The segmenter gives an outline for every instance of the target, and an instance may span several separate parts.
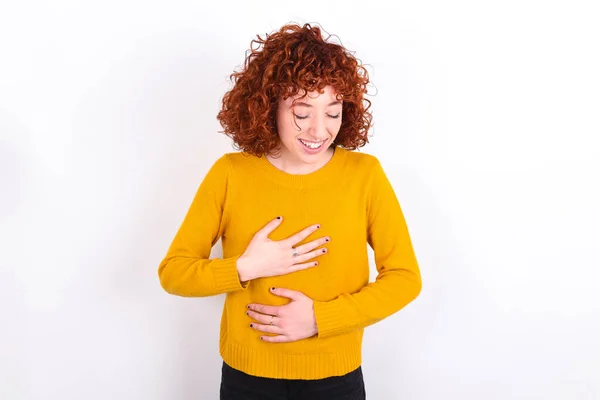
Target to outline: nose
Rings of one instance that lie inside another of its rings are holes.
[[[312,119],[312,123],[309,129],[308,133],[315,141],[325,139],[327,136],[327,122],[324,116],[316,116]]]

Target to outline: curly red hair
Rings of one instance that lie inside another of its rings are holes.
[[[349,149],[354,150],[368,143],[367,133],[371,126],[372,116],[369,110],[371,102],[365,98],[369,81],[368,72],[351,53],[341,45],[329,42],[322,37],[320,27],[308,25],[288,24],[263,39],[257,34],[257,39],[252,40],[242,70],[231,74],[230,78],[234,84],[233,88],[225,94],[222,100],[222,108],[217,117],[224,130],[221,132],[232,138],[237,148],[257,156],[262,156],[278,148],[280,143],[276,125],[276,112],[278,101],[300,93],[304,94],[314,91],[322,93],[324,86],[331,86],[336,92],[339,100],[343,100],[342,123],[334,144]]]

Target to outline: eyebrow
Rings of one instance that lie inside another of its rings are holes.
[[[312,105],[309,104],[304,102],[298,102],[292,105],[293,106],[300,106],[312,108]],[[334,101],[330,103],[326,106],[329,107],[335,105],[342,104],[340,101]]]

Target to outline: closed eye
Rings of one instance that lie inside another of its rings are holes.
[[[328,117],[333,119],[337,119],[339,118],[341,113],[336,114],[338,115],[331,115],[327,114]],[[302,120],[308,118],[308,116],[301,116],[294,114],[294,116],[298,119]]]

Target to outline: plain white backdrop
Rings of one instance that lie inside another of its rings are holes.
[[[218,353],[218,327],[223,298],[180,299],[162,292],[156,271],[206,171],[221,154],[234,150],[215,119],[223,93],[231,86],[227,76],[241,65],[251,40],[291,21],[320,23],[369,67],[375,124],[370,142],[362,151],[378,156],[392,181],[404,210],[423,275],[423,290],[419,298],[399,313],[365,330],[363,366],[369,399],[458,400],[498,399],[590,400],[600,398],[600,272],[600,144],[599,13],[592,1],[422,1],[418,2],[282,1],[218,2],[137,0],[92,2],[58,0],[53,2],[4,0],[0,8],[0,399],[128,399],[158,400],[217,399],[221,360]]]

